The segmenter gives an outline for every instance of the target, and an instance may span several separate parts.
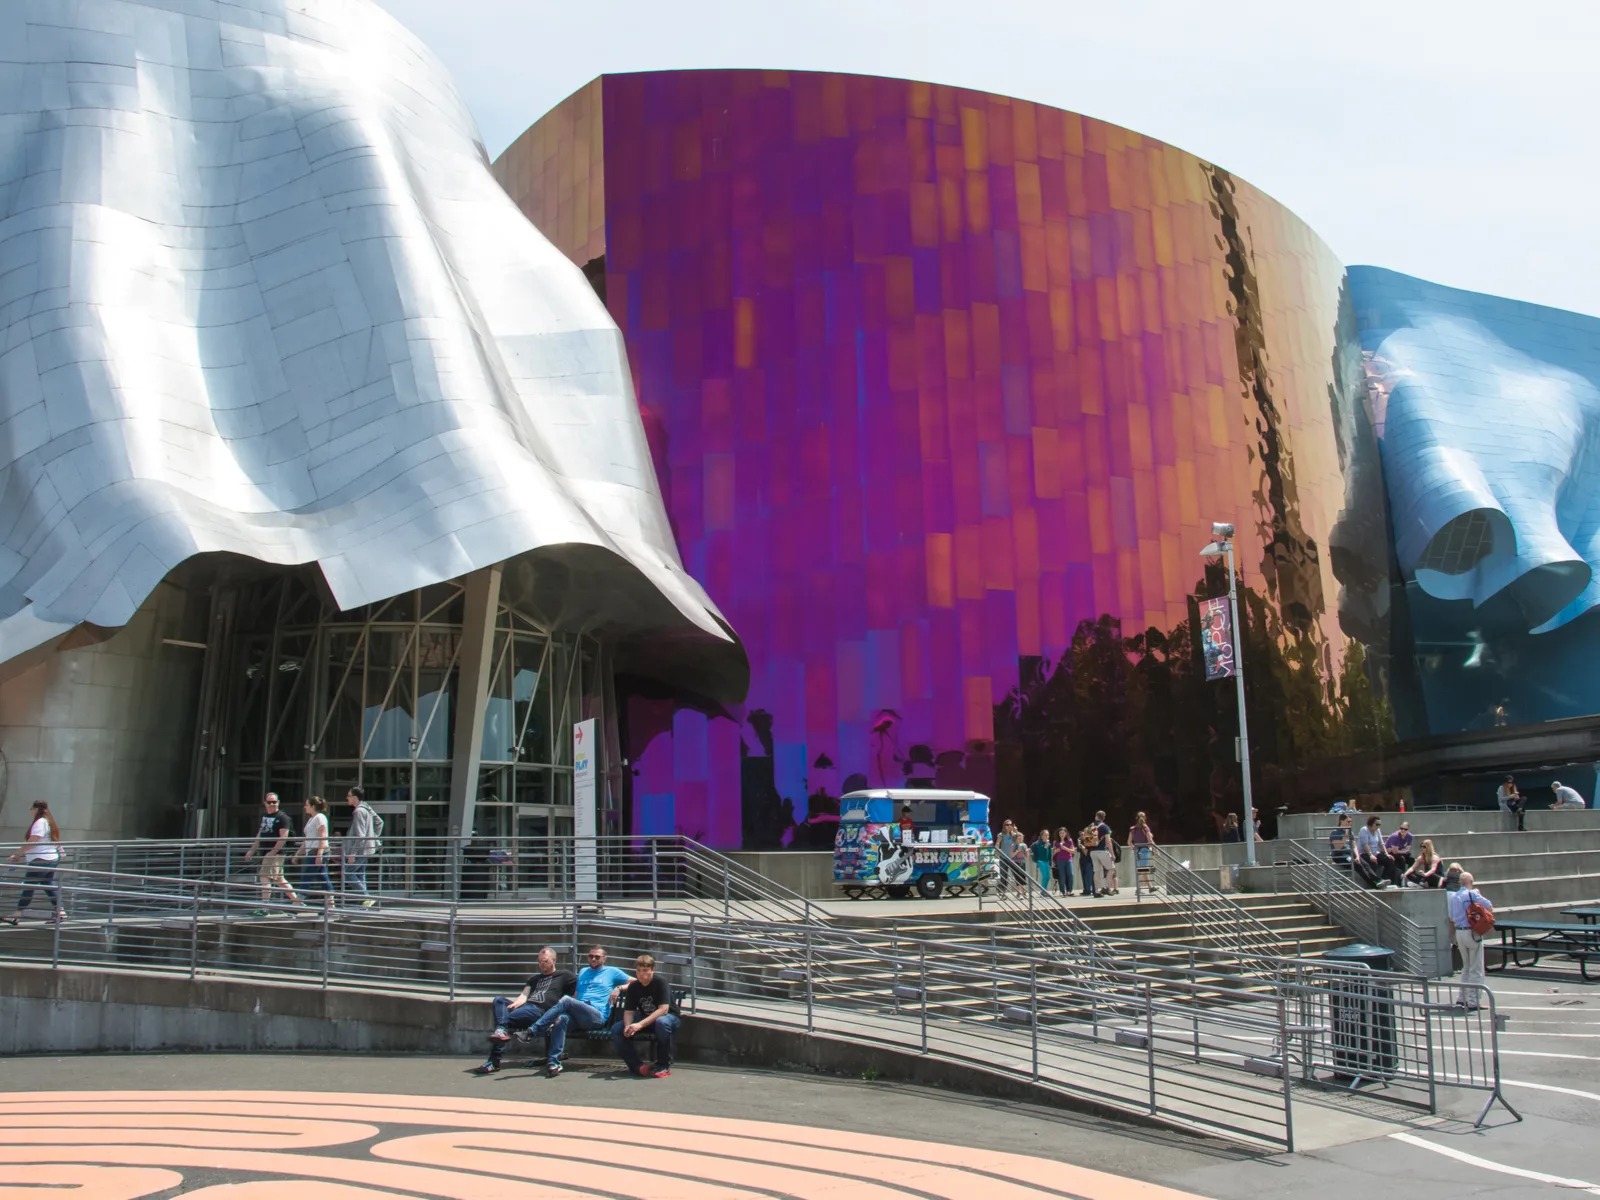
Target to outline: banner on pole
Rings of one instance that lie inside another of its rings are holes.
[[[1199,601],[1200,637],[1207,681],[1235,676],[1234,649],[1231,626],[1229,600],[1226,596]]]
[[[595,720],[590,719],[574,724],[574,774],[575,892],[577,900],[597,901],[597,859],[595,835],[597,831],[596,792]]]

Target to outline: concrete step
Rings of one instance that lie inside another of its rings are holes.
[[[1589,904],[1600,903],[1600,873],[1548,875],[1539,878],[1502,880],[1482,875],[1476,879],[1476,885],[1499,908]]]

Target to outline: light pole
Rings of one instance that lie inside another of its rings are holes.
[[[1206,559],[1225,558],[1228,572],[1230,620],[1233,655],[1233,672],[1236,682],[1239,733],[1238,754],[1241,765],[1245,854],[1246,865],[1256,865],[1254,813],[1252,798],[1249,742],[1247,726],[1241,635],[1238,614],[1233,540],[1236,528],[1230,523],[1214,522],[1212,526],[1213,541],[1199,553]]]

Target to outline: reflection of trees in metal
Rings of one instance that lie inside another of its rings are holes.
[[[1079,623],[1069,650],[1058,659],[1023,658],[1021,685],[996,707],[997,794],[1014,799],[1010,815],[1026,826],[1080,822],[1098,808],[1107,808],[1115,825],[1143,809],[1164,840],[1181,841],[1215,836],[1218,813],[1239,809],[1239,784],[1233,744],[1238,725],[1231,684],[1207,682],[1194,639],[1197,615],[1167,633],[1152,628],[1128,637],[1109,614]],[[1260,806],[1277,803],[1277,780],[1287,771],[1352,751],[1372,749],[1394,739],[1387,702],[1369,680],[1362,646],[1352,640],[1345,645],[1341,674],[1331,687],[1325,680],[1326,661],[1311,637],[1287,636],[1270,600],[1242,586],[1240,612],[1245,659],[1251,668],[1248,708]],[[1215,579],[1201,586],[1215,591]]]
[[[1208,164],[1204,168],[1213,193],[1212,213],[1218,219],[1226,252],[1226,270],[1235,326],[1235,345],[1241,386],[1256,410],[1255,427],[1262,475],[1255,494],[1261,539],[1266,550],[1261,567],[1269,591],[1280,604],[1285,626],[1296,633],[1311,633],[1325,608],[1318,546],[1302,526],[1292,453],[1285,441],[1284,418],[1273,392],[1265,328],[1248,229],[1242,225],[1231,174]]]

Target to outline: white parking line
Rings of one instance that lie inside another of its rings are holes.
[[[1588,1182],[1549,1174],[1499,1163],[1452,1148],[1438,1145],[1408,1133],[1395,1133],[1388,1136],[1396,1140],[1440,1154],[1479,1168],[1600,1196],[1600,1186]]]
[[[1569,1095],[1577,1097],[1590,1099],[1600,1102],[1600,1094],[1561,1086],[1521,1081],[1503,1080],[1506,1085]]]
[[[1515,1056],[1600,1062],[1600,1057],[1588,1055],[1554,1053],[1548,1052],[1516,1051],[1514,1050],[1503,1049],[1499,1051],[1502,1055]]]

